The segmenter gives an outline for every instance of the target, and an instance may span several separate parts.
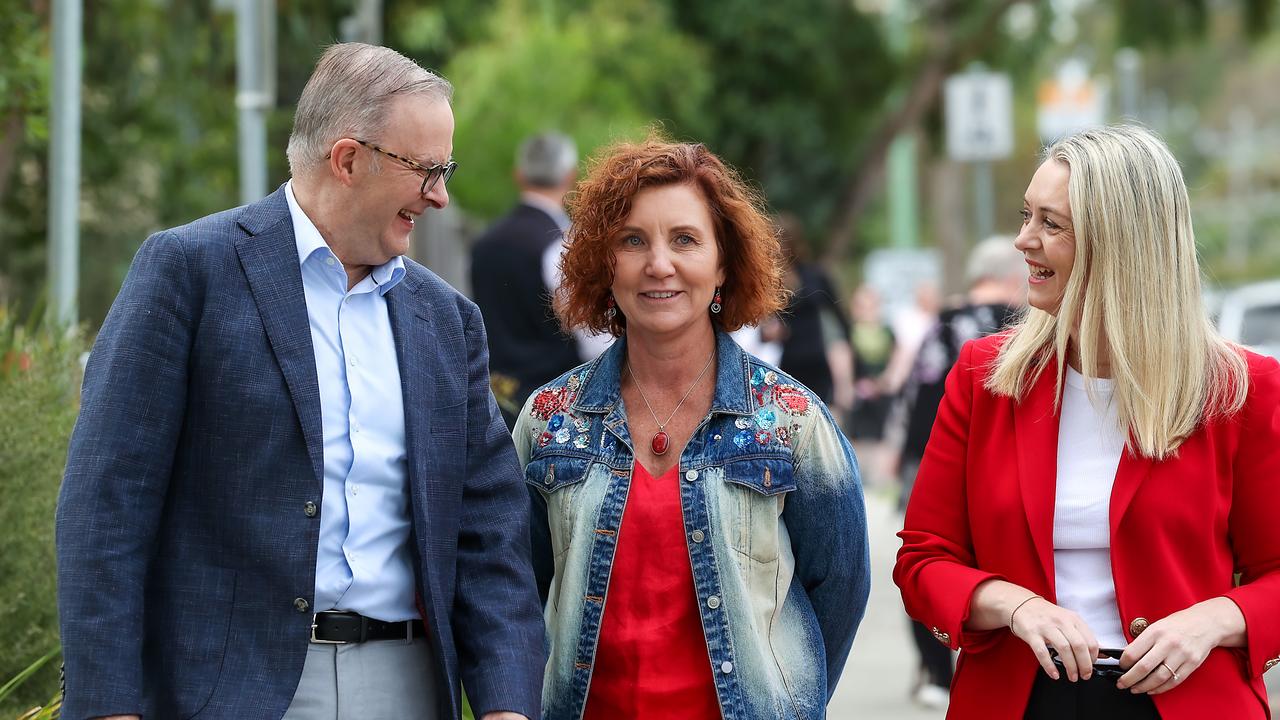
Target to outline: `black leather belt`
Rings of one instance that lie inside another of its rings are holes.
[[[315,614],[311,628],[311,643],[336,644],[361,643],[368,641],[389,640],[410,641],[416,637],[426,637],[424,626],[420,619],[395,622],[386,622],[366,617],[354,612],[325,611]]]

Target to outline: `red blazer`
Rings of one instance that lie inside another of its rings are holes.
[[[1275,510],[1280,497],[1280,363],[1248,352],[1250,386],[1245,409],[1229,419],[1206,424],[1185,441],[1174,458],[1157,462],[1125,452],[1117,470],[1110,503],[1111,557],[1118,609],[1129,642],[1150,623],[1208,598],[1224,595],[1238,604],[1247,622],[1247,648],[1213,650],[1199,669],[1174,690],[1152,697],[1163,720],[1246,719],[1270,718],[1262,674],[1280,661],[1280,525]],[[1039,666],[1028,646],[1006,629],[976,633],[963,631],[973,590],[983,581],[1001,577],[1055,601],[1052,537],[1059,419],[1054,408],[1057,371],[1048,369],[1020,403],[992,393],[982,386],[1004,337],[994,336],[966,343],[951,374],[908,506],[894,576],[909,614],[930,628],[941,642],[961,652],[947,719],[1021,720]],[[1242,573],[1241,586],[1233,586],[1233,572]]]

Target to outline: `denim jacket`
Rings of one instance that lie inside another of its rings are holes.
[[[712,407],[680,455],[681,504],[698,605],[715,685],[724,720],[821,719],[864,612],[870,585],[865,509],[855,456],[824,405],[792,378],[742,351],[727,334],[717,333],[718,367]],[[513,434],[533,503],[533,543],[539,587],[544,602],[550,655],[543,690],[544,720],[579,720],[584,712],[622,518],[631,481],[634,453],[619,385],[626,344],[622,338],[596,360],[573,370],[536,391],[522,410]]]

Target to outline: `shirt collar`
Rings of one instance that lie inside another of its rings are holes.
[[[563,207],[535,193],[529,192],[521,192],[521,202],[542,211],[551,217],[563,233],[568,229],[570,221]]]
[[[324,256],[336,257],[325,241],[320,232],[298,203],[292,189],[292,179],[285,184],[285,193],[292,221],[300,266],[318,253]],[[382,295],[393,288],[402,280],[406,273],[403,256],[396,256],[386,263],[372,269],[370,276]]]

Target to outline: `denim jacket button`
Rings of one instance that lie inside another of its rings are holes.
[[[706,602],[707,606],[711,609],[716,609],[720,606],[721,602],[719,597],[713,595],[708,598]]]
[[[702,530],[694,530],[691,534],[691,539],[696,543],[700,543],[704,541],[705,536]]]
[[[691,482],[697,480],[699,474],[697,470],[689,469],[685,474],[685,479]]]
[[[723,674],[730,674],[733,670],[733,666],[732,662],[726,661],[721,664],[720,668]]]

